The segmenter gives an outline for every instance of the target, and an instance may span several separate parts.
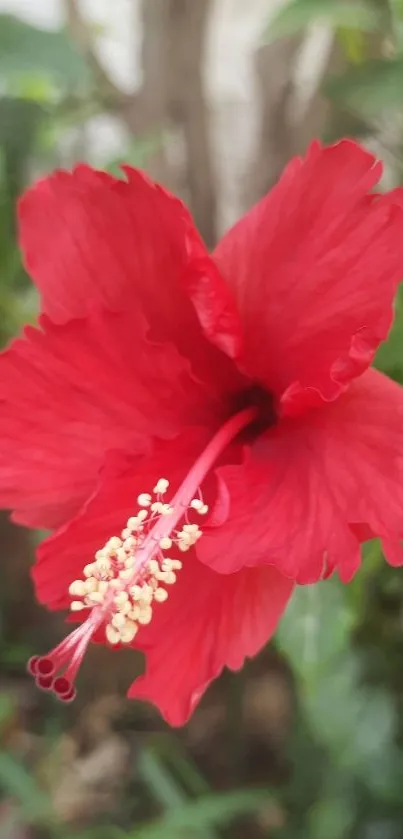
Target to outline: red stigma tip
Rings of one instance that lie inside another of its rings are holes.
[[[37,655],[31,657],[27,663],[27,672],[31,675],[35,676],[37,673],[37,664],[39,660],[40,657]]]
[[[77,628],[54,649],[44,656],[32,656],[28,662],[27,670],[35,679],[35,683],[41,690],[50,691],[62,702],[70,702],[76,697],[76,691],[74,687],[74,681],[89,642],[93,633],[99,624],[100,620],[90,618]]]

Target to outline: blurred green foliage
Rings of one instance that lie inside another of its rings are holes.
[[[6,690],[0,694],[0,784],[5,804],[0,807],[0,838],[5,839],[32,839],[43,836],[57,839],[173,839],[216,839],[227,836],[268,836],[279,839],[403,839],[403,635],[402,631],[403,575],[385,566],[377,543],[368,547],[362,571],[348,588],[335,580],[297,590],[276,638],[277,651],[289,671],[294,699],[293,723],[286,744],[287,779],[257,789],[245,778],[234,788],[218,790],[200,770],[191,750],[173,733],[144,739],[137,762],[135,792],[126,826],[113,814],[104,821],[71,831],[56,818],[53,803],[28,759],[9,749],[7,735],[16,709]],[[79,131],[83,118],[99,111],[94,79],[64,32],[41,31],[8,15],[0,15],[0,74],[4,80],[0,102],[0,338],[4,343],[25,322],[35,317],[36,299],[23,269],[16,244],[15,207],[18,194],[35,173],[61,162],[59,143],[67,130]],[[289,37],[318,22],[331,26],[345,55],[345,67],[337,77],[325,79],[323,91],[331,103],[357,118],[361,133],[376,137],[376,125],[399,127],[394,177],[401,180],[400,150],[403,146],[403,0],[285,0],[265,30],[265,39]],[[389,341],[379,350],[376,366],[403,383],[403,294],[398,295],[394,326]],[[143,167],[158,141],[133,140],[122,151],[122,159]],[[2,667],[22,661],[28,651],[19,645],[1,647]],[[272,803],[284,814],[280,825],[265,827],[259,816]],[[242,718],[229,709],[234,740],[242,730]],[[56,713],[50,724],[52,742],[60,735],[61,722]],[[116,171],[120,160],[105,160],[105,167]],[[236,677],[239,685],[248,681],[248,670]],[[377,41],[377,55],[373,54],[373,40]],[[144,809],[144,797],[152,804]]]

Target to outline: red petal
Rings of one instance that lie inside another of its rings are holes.
[[[240,466],[227,466],[219,470],[220,477],[227,485],[231,501],[230,515],[224,524],[210,533],[206,531],[202,542],[198,546],[198,557],[219,573],[232,573],[246,566],[273,564],[284,573],[300,583],[310,583],[324,577],[329,569],[341,562],[351,577],[359,563],[359,543],[350,530],[342,513],[335,504],[329,479],[321,467],[321,454],[308,427],[300,427],[294,422],[294,428],[277,428],[269,433],[251,450],[246,450],[244,463]]]
[[[246,370],[281,398],[282,412],[289,415],[302,413],[308,405],[335,399],[351,380],[368,367],[380,342],[386,338],[392,321],[392,303],[398,283],[403,276],[402,197],[398,190],[388,196],[367,196],[381,175],[381,166],[372,155],[351,141],[344,141],[332,147],[321,148],[318,143],[313,144],[304,160],[293,160],[274,189],[225,236],[215,252],[216,264],[235,292],[246,335]]]
[[[231,294],[208,255],[184,205],[133,168],[125,167],[125,182],[81,164],[72,174],[60,171],[39,182],[26,193],[19,205],[20,237],[27,267],[42,293],[43,309],[58,323],[86,314],[96,302],[114,310],[140,304],[157,337],[174,341],[187,355],[197,355],[206,344],[200,325],[209,339],[232,357],[239,353],[241,337],[239,321]]]
[[[28,327],[24,339],[16,340],[0,358],[0,505],[15,508],[15,520],[26,525],[54,528],[73,515],[94,487],[106,450],[113,448],[126,448],[136,453],[148,452],[152,437],[172,438],[191,422],[215,424],[221,408],[216,394],[193,378],[189,365],[172,345],[155,343],[147,339],[146,326],[138,310],[134,308],[127,312],[94,314],[85,319],[57,327],[44,317],[42,323],[43,332]]]
[[[184,565],[166,603],[156,604],[152,624],[140,630],[135,646],[145,651],[147,659],[147,673],[133,684],[128,695],[149,699],[156,704],[169,722],[174,725],[183,724],[211,680],[217,676],[225,665],[233,669],[241,668],[245,656],[254,655],[272,634],[292,592],[293,584],[274,569],[247,569],[238,574],[223,577],[202,566],[191,552],[182,557]],[[73,579],[81,577],[83,567],[108,537],[119,532],[127,519],[134,511],[138,492],[149,489],[162,474],[170,478],[173,492],[195,456],[205,445],[204,432],[195,431],[180,440],[180,445],[161,443],[152,457],[140,459],[114,454],[110,456],[97,492],[72,522],[40,546],[33,574],[38,598],[52,608],[65,608],[69,601],[67,590]]]
[[[82,577],[83,567],[91,561],[96,551],[104,545],[107,539],[121,532],[129,516],[134,515],[138,507],[136,499],[141,492],[149,492],[162,475],[170,480],[170,492],[174,493],[184,478],[191,465],[206,445],[207,435],[203,429],[195,428],[171,442],[157,441],[151,454],[142,457],[115,451],[108,454],[94,493],[74,518],[40,545],[37,554],[37,562],[33,570],[37,599],[52,609],[64,608],[69,605],[68,588],[73,579]]]
[[[273,563],[284,573],[302,583],[315,581],[337,566],[343,580],[347,581],[359,566],[359,542],[374,536],[383,537],[388,558],[392,564],[402,564],[401,543],[403,531],[403,388],[372,369],[353,384],[340,399],[303,419],[286,420],[270,432],[248,453],[243,466],[227,466],[219,470],[221,479],[226,482],[231,499],[231,511],[226,523],[210,534],[206,531],[198,549],[198,556],[214,569],[224,573],[233,572],[246,565]]]
[[[184,566],[170,592],[168,601],[155,611],[151,624],[140,631],[135,645],[146,652],[146,673],[134,682],[128,693],[129,697],[148,700],[157,706],[168,723],[174,726],[184,725],[211,681],[217,677],[225,666],[235,670],[241,668],[246,657],[254,656],[273,634],[291,595],[293,584],[273,568],[244,569],[238,573],[225,576],[217,574],[197,561],[193,555],[184,559]]]

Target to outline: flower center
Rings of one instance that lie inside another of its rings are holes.
[[[245,407],[223,425],[198,458],[170,502],[164,499],[170,483],[165,477],[159,479],[152,493],[143,492],[138,497],[139,511],[129,518],[120,536],[112,536],[95,555],[94,560],[84,567],[82,578],[74,580],[68,589],[71,599],[70,609],[73,613],[90,610],[86,620],[55,648],[44,656],[33,656],[28,663],[28,671],[34,676],[37,686],[43,690],[52,692],[63,702],[72,701],[76,694],[74,682],[88,645],[95,632],[102,628],[110,645],[131,644],[141,626],[149,624],[155,607],[167,600],[170,586],[174,584],[183,562],[168,555],[174,544],[181,553],[186,553],[203,535],[197,523],[190,521],[190,515],[203,516],[209,511],[203,500],[199,487],[221,453],[242,430],[257,420],[258,411],[257,407]]]
[[[235,413],[248,408],[255,408],[255,413],[254,418],[247,426],[244,433],[247,439],[253,439],[267,429],[276,424],[277,418],[275,400],[273,395],[266,389],[259,384],[255,383],[240,392],[236,396],[232,406],[233,410],[231,413]]]

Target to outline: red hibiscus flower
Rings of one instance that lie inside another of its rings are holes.
[[[137,171],[125,168],[125,181],[80,165],[71,175],[60,171],[31,188],[20,203],[21,243],[28,269],[40,289],[43,312],[38,329],[28,327],[0,358],[0,504],[12,509],[15,522],[56,531],[40,546],[33,573],[38,599],[52,609],[72,608],[73,618],[84,619],[62,644],[46,656],[31,660],[30,668],[40,686],[69,701],[74,695],[74,679],[90,639],[144,650],[147,668],[128,693],[154,702],[171,725],[183,724],[211,680],[226,666],[236,669],[268,641],[296,584],[313,582],[335,571],[347,582],[359,567],[361,542],[380,536],[389,562],[400,565],[403,527],[403,398],[400,387],[368,366],[391,325],[393,297],[403,273],[403,203],[401,190],[383,196],[372,193],[382,166],[354,142],[345,141],[327,149],[313,143],[305,159],[292,160],[277,186],[225,236],[212,256],[207,253],[184,206]]]

